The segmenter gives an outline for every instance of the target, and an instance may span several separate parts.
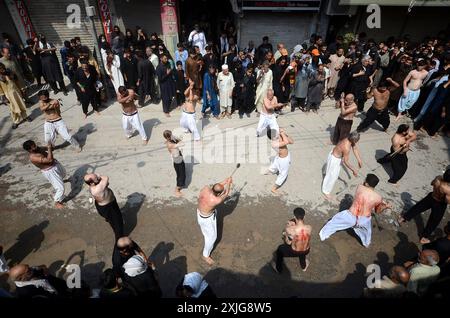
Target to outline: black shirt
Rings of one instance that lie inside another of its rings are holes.
[[[120,252],[116,244],[114,247],[112,258],[113,271],[115,272],[116,276],[120,277],[124,277],[125,273],[122,267],[132,256],[137,255],[140,250],[141,250],[139,246],[136,242],[132,241],[133,245],[132,252],[128,255],[126,256],[120,253]]]

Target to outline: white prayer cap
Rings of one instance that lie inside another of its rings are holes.
[[[222,70],[228,70],[228,66],[229,65],[226,64],[222,65]]]
[[[134,255],[123,265],[123,269],[124,269],[126,274],[131,277],[134,277],[143,273],[147,270],[148,266],[147,263],[141,255]]]

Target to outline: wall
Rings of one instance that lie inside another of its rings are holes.
[[[121,17],[126,28],[131,28],[134,33],[136,25],[142,27],[147,34],[149,35],[154,32],[160,35],[162,32],[162,28],[160,12],[160,0],[131,0],[128,2],[125,0],[114,0],[117,16]]]

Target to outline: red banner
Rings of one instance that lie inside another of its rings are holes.
[[[111,39],[111,35],[113,28],[111,18],[111,14],[109,8],[108,1],[106,0],[98,0],[98,5],[100,13],[100,16],[103,28],[104,34],[108,43],[109,43]]]
[[[30,19],[29,16],[28,12],[23,1],[17,0],[15,3],[18,13],[21,19],[24,30],[28,38],[33,38],[35,35],[34,29]]]
[[[176,6],[176,0],[160,0],[161,15],[162,27],[162,31],[163,35],[173,35],[178,34],[178,24]]]

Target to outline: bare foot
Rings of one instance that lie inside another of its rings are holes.
[[[399,121],[403,116],[400,112],[395,119],[395,122]]]
[[[427,244],[431,242],[429,239],[425,238],[421,238],[420,243],[423,244]]]
[[[182,197],[183,195],[183,194],[180,190],[176,190],[175,192],[175,196],[178,197]]]
[[[82,149],[80,145],[79,147],[76,148],[76,152],[79,153],[83,150]]]
[[[172,116],[168,113],[165,113],[166,118],[167,117],[171,117]]]
[[[212,265],[215,263],[213,259],[210,257],[206,257],[202,256],[203,260],[209,265],[211,266]]]
[[[64,205],[60,202],[56,202],[55,204],[55,208],[59,209],[63,209],[64,207]]]
[[[303,273],[304,271],[305,273],[308,268],[310,264],[310,261],[308,260],[306,260],[306,266],[303,270],[302,268]]]
[[[148,137],[147,139],[143,140],[143,145],[147,145],[149,140],[148,141]]]
[[[96,115],[101,115],[99,111],[95,111]]]
[[[87,119],[88,115],[86,113],[84,119]]]
[[[276,195],[280,195],[280,194],[277,187],[273,187],[271,191],[272,193]]]
[[[334,201],[334,200],[333,196],[332,196],[328,194],[322,193],[326,200],[330,201]]]

